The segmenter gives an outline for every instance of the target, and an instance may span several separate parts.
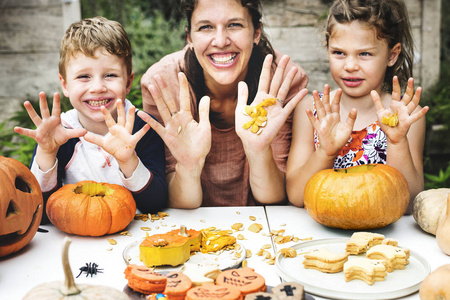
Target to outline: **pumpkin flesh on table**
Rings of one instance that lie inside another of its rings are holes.
[[[370,164],[342,169],[329,169],[320,171],[310,178],[305,187],[304,194],[304,201],[305,207],[312,218],[325,226],[344,229],[363,230],[384,227],[398,220],[405,212],[408,206],[410,196],[407,181],[401,173],[388,165],[378,164]]]

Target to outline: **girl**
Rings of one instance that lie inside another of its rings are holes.
[[[407,10],[402,0],[336,0],[331,7],[326,26],[326,43],[332,77],[340,88],[331,92],[326,84],[322,96],[315,90],[312,97],[307,98],[300,103],[294,114],[293,139],[287,167],[287,191],[290,202],[297,206],[303,207],[303,193],[307,180],[318,171],[329,168],[345,168],[362,164],[377,163],[387,164],[399,170],[405,177],[409,185],[411,200],[419,192],[423,190],[423,169],[422,160],[425,130],[425,114],[429,107],[420,108],[418,105],[421,93],[420,87],[414,92],[412,74],[413,52],[413,44]],[[382,119],[394,114],[398,115],[398,125],[392,126],[383,124]],[[406,86],[406,93],[401,98],[401,87]]]

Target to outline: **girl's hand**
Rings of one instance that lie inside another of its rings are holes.
[[[42,117],[38,115],[29,101],[24,102],[24,106],[33,123],[37,126],[35,130],[19,127],[15,127],[14,131],[18,133],[34,139],[37,143],[42,153],[51,154],[56,154],[60,146],[66,143],[69,139],[83,136],[86,134],[86,130],[82,128],[72,129],[68,129],[62,126],[61,121],[61,110],[59,93],[55,93],[53,97],[53,102],[52,113],[50,115],[45,92],[39,92],[39,104]]]
[[[125,111],[123,103],[119,98],[116,102],[117,106],[117,123],[113,118],[108,110],[102,106],[101,110],[105,118],[105,122],[109,129],[109,133],[103,136],[88,132],[85,136],[86,141],[96,144],[114,157],[118,162],[120,166],[132,160],[132,158],[136,156],[135,151],[136,145],[151,127],[147,124],[134,134],[132,134],[135,117],[135,107],[131,106],[128,111],[128,116],[125,118]],[[136,166],[133,167],[133,172]]]
[[[400,142],[405,139],[411,125],[425,115],[428,110],[428,107],[420,108],[419,104],[421,93],[421,89],[419,86],[414,94],[414,85],[413,78],[409,78],[406,91],[403,97],[401,97],[401,88],[397,76],[394,76],[393,81],[393,88],[392,99],[390,102],[389,109],[385,109],[383,105],[380,97],[376,91],[371,91],[371,96],[376,108],[379,123],[381,128],[387,137],[388,141],[395,144]],[[390,126],[386,124],[383,124],[383,117],[388,117],[395,115],[398,117],[398,123],[394,126]]]
[[[211,147],[211,127],[209,119],[209,112],[210,98],[206,96],[200,100],[199,109],[199,122],[195,122],[190,109],[191,105],[188,81],[184,73],[179,73],[178,78],[180,86],[180,108],[179,111],[174,100],[164,80],[158,74],[154,78],[158,87],[151,85],[148,88],[156,104],[164,123],[164,126],[159,123],[148,115],[142,112],[138,112],[138,115],[152,127],[159,135],[163,140],[178,163],[189,169],[193,169],[202,166]]]
[[[268,98],[277,98],[276,104],[264,108],[267,112],[267,121],[260,134],[252,133],[250,129],[244,129],[243,125],[251,120],[250,116],[244,114],[248,98],[248,88],[245,82],[240,82],[238,89],[238,101],[235,112],[235,129],[237,134],[241,139],[246,153],[253,152],[260,152],[267,149],[270,145],[271,141],[275,138],[281,128],[285,123],[288,117],[299,102],[307,93],[306,89],[302,90],[283,107],[284,101],[288,94],[292,82],[298,70],[297,68],[291,68],[285,78],[283,79],[289,59],[288,55],[283,56],[278,65],[273,78],[271,78],[271,71],[273,56],[268,54],[264,61],[263,68],[260,76],[260,80],[257,94],[251,106],[255,106]]]
[[[327,156],[336,157],[350,138],[357,115],[356,109],[352,109],[349,114],[345,123],[340,121],[340,101],[342,90],[338,88],[331,104],[330,103],[330,89],[329,85],[325,85],[322,99],[317,91],[313,91],[313,96],[316,108],[318,118],[315,117],[310,109],[306,110],[307,115],[318,134],[320,148]]]

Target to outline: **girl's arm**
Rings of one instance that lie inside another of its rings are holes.
[[[378,119],[381,127],[385,133],[387,138],[387,164],[399,170],[405,177],[409,185],[410,197],[410,204],[406,213],[411,213],[412,205],[412,201],[419,192],[423,190],[424,185],[423,174],[423,151],[425,135],[425,120],[424,115],[428,111],[428,107],[420,108],[419,104],[421,93],[420,86],[414,94],[414,83],[412,78],[408,79],[408,84],[405,93],[402,98],[398,78],[394,76],[392,99],[388,109],[384,108],[379,95],[373,90],[371,95],[377,110]],[[383,118],[396,113],[398,117],[398,123],[391,127],[387,124],[383,124]]]
[[[288,197],[290,202],[295,205],[300,207],[304,207],[303,194],[307,181],[317,172],[324,169],[328,169],[333,167],[335,158],[350,136],[356,117],[356,110],[353,109],[349,114],[345,123],[340,122],[339,104],[340,100],[341,90],[336,91],[333,102],[329,104],[329,86],[326,84],[322,101],[316,91],[313,92],[313,97],[309,97],[300,103],[294,114],[293,137],[287,165],[286,182]],[[320,145],[316,150],[314,144],[314,129],[317,131]],[[318,119],[313,114],[313,100],[317,109]]]

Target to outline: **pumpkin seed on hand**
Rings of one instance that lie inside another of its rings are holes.
[[[277,99],[275,98],[266,98],[260,103],[255,106],[251,106],[247,105],[245,106],[243,114],[250,116],[253,119],[243,124],[243,129],[250,129],[251,133],[260,134],[263,128],[267,122],[267,112],[264,107],[270,106],[275,104]]]
[[[384,116],[382,119],[382,124],[389,125],[387,126],[393,127],[397,126],[399,120],[398,119],[398,113],[393,113],[395,114],[389,114],[388,116]]]

